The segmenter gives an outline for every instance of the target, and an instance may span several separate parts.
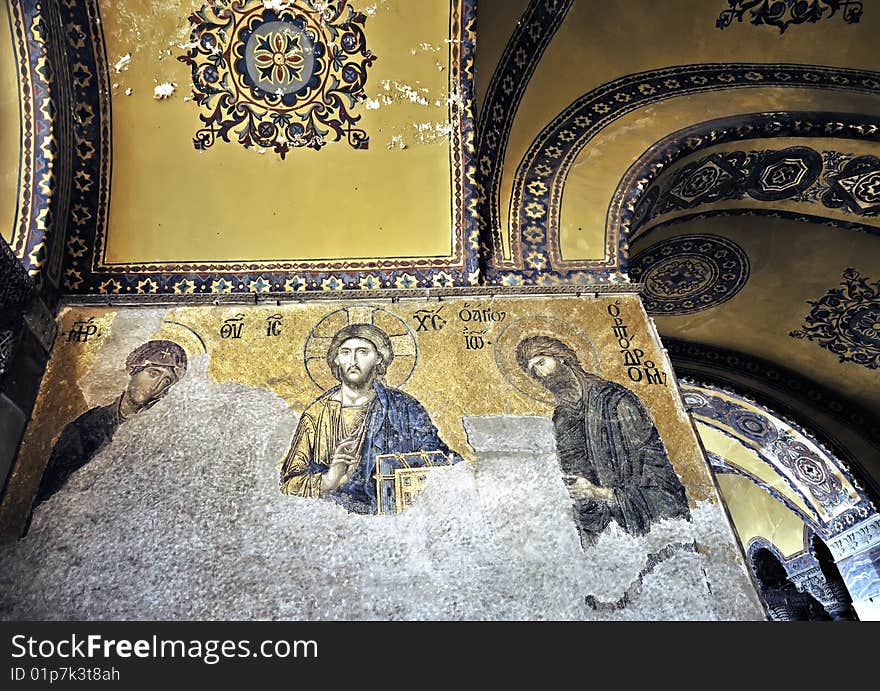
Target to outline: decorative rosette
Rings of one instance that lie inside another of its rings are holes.
[[[365,99],[366,72],[377,58],[367,49],[364,31],[366,16],[350,7],[347,0],[319,3],[312,0],[266,3],[261,0],[230,1],[207,4],[189,17],[193,28],[189,51],[178,59],[191,66],[194,100],[200,107],[203,126],[195,133],[194,146],[201,150],[211,147],[218,138],[228,142],[234,137],[245,147],[271,148],[283,158],[291,148],[308,147],[319,150],[329,141],[345,140],[356,149],[368,149],[369,137],[357,124],[362,116],[353,114],[357,104]]]

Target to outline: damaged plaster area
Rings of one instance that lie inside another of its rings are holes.
[[[175,94],[181,78],[180,65],[172,64],[180,54],[198,45],[192,41],[191,27],[185,20],[188,13],[171,3],[153,3],[136,9],[127,2],[108,0],[106,12],[114,15],[118,35],[114,43],[121,47],[110,59],[113,74],[112,93],[132,96],[134,91],[150,93],[155,101],[167,100]],[[445,87],[428,89],[420,80],[367,80],[367,97],[357,106],[366,112],[416,106],[424,112],[395,117],[382,113],[383,128],[374,128],[373,137],[390,150],[403,151],[416,145],[447,144],[455,122],[468,118],[467,108],[462,97]],[[419,41],[400,49],[403,53],[399,58],[378,49],[380,60],[402,59],[407,62],[414,60],[420,65],[421,74],[447,71],[446,55],[454,38],[439,42]],[[381,12],[396,11],[394,5],[386,0],[377,0],[357,8],[369,18]],[[135,83],[129,68],[142,75],[147,64],[154,70],[152,88]],[[266,9],[279,12],[295,5],[288,0],[262,0]],[[315,2],[315,9],[333,14],[327,3]],[[229,2],[217,2],[217,8],[228,8]],[[182,99],[189,102],[193,97],[186,95]],[[219,54],[222,47],[218,45],[213,48]]]
[[[175,91],[177,85],[174,83],[165,82],[157,85],[154,89],[154,93],[153,95],[156,100],[163,100],[172,96]]]
[[[207,375],[208,355],[192,356],[188,373],[157,404],[121,425],[110,443],[60,491],[36,510],[27,537],[0,550],[0,618],[13,619],[760,619],[760,609],[737,559],[721,508],[708,504],[695,508],[692,521],[664,521],[645,538],[633,538],[612,525],[586,553],[581,547],[570,513],[570,501],[554,457],[551,421],[537,417],[466,418],[464,424],[477,461],[437,470],[414,506],[397,516],[353,516],[331,501],[285,496],[279,493],[277,471],[297,423],[297,415],[274,393],[233,383],[215,384]],[[649,556],[679,543],[695,549],[678,549],[646,572]]]
[[[434,111],[440,110],[446,116],[441,120],[424,120],[416,119],[404,128],[393,128],[393,132],[387,145],[387,149],[405,149],[410,143],[427,144],[447,140],[452,130],[452,125],[448,116],[448,109],[457,109],[460,113],[459,117],[463,118],[467,116],[464,104],[460,96],[454,93],[444,98],[432,96],[429,89],[423,86],[418,81],[413,85],[394,80],[382,80],[378,86],[378,92],[375,98],[366,98],[361,105],[367,110],[377,110],[404,104],[410,104]]]
[[[114,43],[123,47],[117,54],[110,54],[110,59],[113,94],[121,89],[128,97],[134,92],[128,82],[131,77],[126,73],[136,64],[142,69],[145,62],[158,68],[153,79],[157,86],[153,93],[154,98],[161,100],[172,94],[162,95],[173,82],[167,77],[176,71],[176,66],[162,64],[166,61],[173,63],[178,52],[191,46],[190,37],[190,28],[185,20],[190,10],[181,9],[180,3],[155,2],[134,4],[125,0],[102,0],[101,9],[104,16],[112,16],[117,39]]]

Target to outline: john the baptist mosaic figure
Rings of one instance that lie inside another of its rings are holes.
[[[684,487],[673,469],[652,418],[637,396],[625,387],[586,371],[572,348],[561,340],[548,336],[538,335],[525,338],[516,347],[516,359],[522,370],[552,393],[556,405],[553,416],[558,458],[573,501],[575,518],[583,544],[588,546],[613,520],[631,535],[642,535],[650,531],[652,523],[665,518],[690,518]]]

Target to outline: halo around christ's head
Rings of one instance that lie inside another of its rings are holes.
[[[313,383],[324,392],[338,384],[326,362],[328,348],[337,332],[346,327],[357,324],[369,324],[381,330],[387,335],[392,347],[394,357],[384,377],[387,385],[398,388],[404,386],[412,376],[418,359],[418,347],[415,334],[402,318],[382,308],[368,305],[346,306],[326,315],[311,330],[305,342],[303,354],[306,370]]]
[[[551,405],[554,401],[553,395],[540,383],[524,372],[517,362],[516,351],[518,345],[524,340],[533,336],[547,336],[563,342],[575,352],[582,366],[589,372],[600,375],[600,363],[598,355],[590,340],[578,329],[571,324],[560,319],[544,316],[528,316],[519,319],[510,324],[495,341],[495,355],[496,363],[502,375],[509,384],[528,397]]]

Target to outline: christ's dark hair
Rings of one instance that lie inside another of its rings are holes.
[[[382,329],[374,325],[357,323],[349,325],[339,330],[334,336],[328,349],[326,361],[334,377],[341,382],[341,375],[335,361],[337,355],[340,348],[345,341],[352,338],[360,338],[373,344],[380,358],[376,366],[376,374],[381,377],[385,374],[394,357],[393,347],[390,338]]]

